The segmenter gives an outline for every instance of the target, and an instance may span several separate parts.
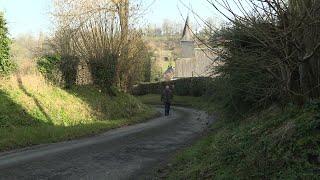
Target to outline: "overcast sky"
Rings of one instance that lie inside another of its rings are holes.
[[[20,34],[30,33],[33,34],[39,34],[39,32],[50,33],[53,28],[51,22],[49,13],[52,9],[52,0],[0,0],[0,10],[4,12],[6,18],[8,23],[10,33],[13,38]],[[154,24],[161,25],[164,19],[168,19],[174,21],[183,23],[183,16],[184,18],[188,15],[193,16],[189,9],[185,5],[189,6],[195,11],[202,17],[217,17],[217,13],[214,12],[212,7],[204,0],[143,0],[144,5],[150,7],[145,14],[145,18],[142,23],[145,24]]]

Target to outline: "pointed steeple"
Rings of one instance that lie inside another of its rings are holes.
[[[190,24],[189,23],[189,16],[187,16],[187,17],[184,28],[181,41],[193,41],[193,35]]]

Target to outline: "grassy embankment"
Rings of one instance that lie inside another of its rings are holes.
[[[301,109],[293,106],[282,109],[276,106],[273,106],[259,113],[254,114],[249,117],[232,120],[229,116],[224,117],[222,116],[213,124],[207,136],[203,138],[191,147],[177,154],[176,158],[172,162],[170,166],[160,170],[159,176],[163,176],[169,179],[271,179],[317,179],[320,174],[320,103],[318,102]],[[207,107],[202,105],[205,99],[201,98],[187,97],[176,97],[176,103],[202,109]],[[139,97],[146,103],[155,102],[157,96],[153,95]],[[213,108],[209,108],[213,112]]]
[[[156,112],[133,97],[126,94],[120,93],[113,97],[105,95],[96,88],[92,87],[75,87],[67,91],[57,87],[47,84],[40,76],[31,75],[22,77],[14,76],[9,79],[0,79],[0,151],[2,151],[45,143],[49,143],[72,139],[95,134],[114,128],[128,125],[142,121],[156,115]]]

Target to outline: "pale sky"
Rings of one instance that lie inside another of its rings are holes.
[[[49,33],[52,31],[53,27],[49,13],[51,10],[52,4],[52,0],[0,0],[0,11],[3,11],[6,19],[8,23],[9,31],[11,36],[15,37],[20,34],[30,33],[36,35],[40,33],[40,32]],[[150,9],[146,13],[144,23],[147,23],[161,25],[164,19],[168,19],[174,21],[183,23],[183,18],[182,20],[181,14],[185,17],[188,13],[191,16],[193,16],[189,9],[185,7],[185,5],[189,6],[195,11],[202,17],[216,17],[217,13],[213,12],[213,8],[204,0],[145,0],[141,1],[147,6],[150,5]]]

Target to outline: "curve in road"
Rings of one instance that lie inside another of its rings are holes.
[[[178,107],[174,107],[172,115],[167,117],[163,116],[137,125],[112,130],[98,136],[94,137],[47,145],[43,145],[16,151],[13,151],[0,154],[0,179],[6,180],[15,179],[113,179],[143,179],[143,177],[150,176],[153,170],[158,164],[167,160],[171,154],[190,143],[194,138],[199,136],[206,128],[209,123],[210,119],[205,112],[187,108]]]

